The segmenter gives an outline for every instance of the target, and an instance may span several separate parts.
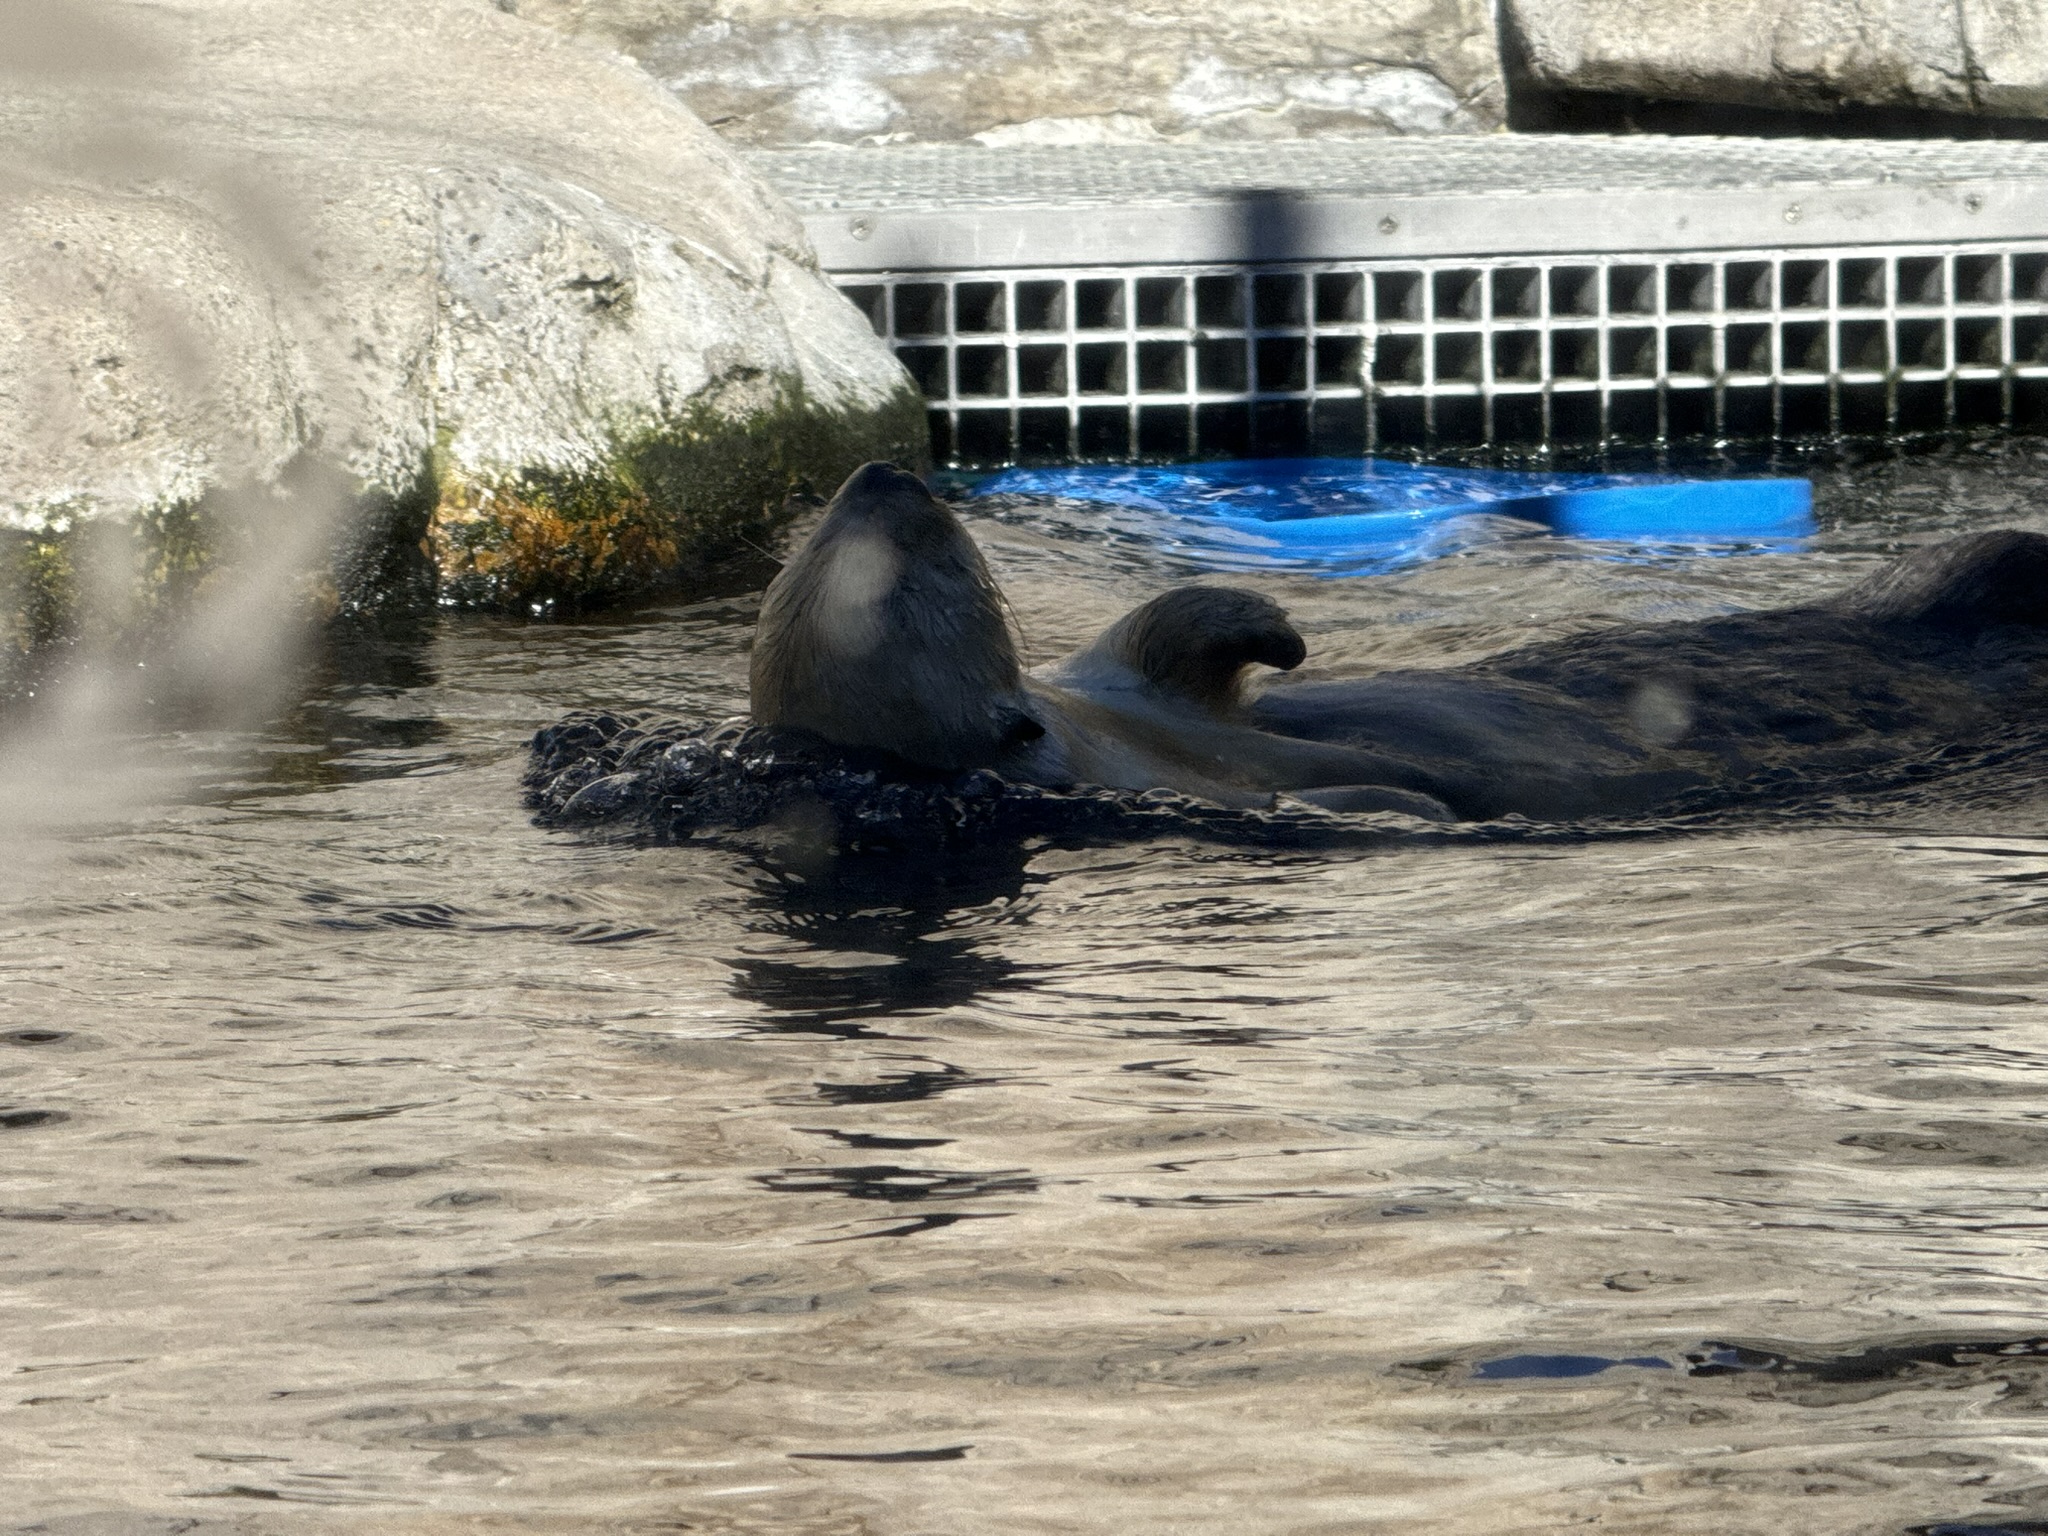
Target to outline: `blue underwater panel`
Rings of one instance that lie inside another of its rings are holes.
[[[1675,476],[1479,470],[1373,460],[1285,459],[1164,466],[1093,466],[1005,471],[979,482],[974,493],[1041,496],[1111,505],[1156,518],[1159,541],[1224,569],[1295,568],[1342,575],[1389,570],[1500,535],[1483,520],[1506,517],[1562,537],[1633,545],[1780,546],[1813,532],[1810,483],[1802,479],[1687,479]]]

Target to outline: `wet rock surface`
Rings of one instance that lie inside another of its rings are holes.
[[[1089,788],[1061,791],[1010,782],[987,770],[948,775],[919,774],[904,764],[849,755],[802,734],[758,727],[741,718],[699,727],[650,715],[577,713],[536,733],[524,782],[527,803],[543,823],[673,841],[699,834],[764,832],[790,852],[952,851],[1044,836],[1079,842],[1189,835],[1275,846],[1354,845],[1422,825],[1406,817],[1331,815],[1304,805],[1247,813],[1166,791],[1139,793]]]
[[[1108,12],[1070,0],[1013,0],[977,10],[935,0],[869,0],[821,14],[783,0],[510,0],[518,14],[630,53],[729,139],[751,146],[977,139],[994,144],[1054,144],[1469,131],[1498,127],[1504,110],[1490,7],[1472,0],[1406,0],[1378,6],[1193,5],[1157,0]]]

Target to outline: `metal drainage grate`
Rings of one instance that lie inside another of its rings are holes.
[[[1935,432],[1961,427],[2048,428],[2048,245],[1944,245],[1242,265],[843,274],[837,280],[907,367],[929,400],[935,457],[949,463],[1286,451],[1793,439]]]

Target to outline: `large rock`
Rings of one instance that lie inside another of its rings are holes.
[[[262,504],[263,538],[319,545],[323,517],[380,507],[439,564],[444,594],[513,603],[595,599],[643,588],[762,527],[796,487],[826,489],[862,458],[918,455],[923,412],[899,365],[817,271],[795,215],[639,67],[469,0],[119,0],[86,8],[39,0],[8,39],[0,114],[0,522],[33,568],[62,567],[79,530],[110,525],[151,529],[144,565],[205,563],[208,508]]]
[[[727,137],[750,146],[978,139],[993,143],[1071,143],[1163,138],[1181,140],[1425,132],[1498,127],[1504,110],[1490,0],[1390,0],[1368,5],[1317,0],[1141,0],[1107,7],[1095,0],[999,0],[972,8],[952,0],[843,0],[825,12],[801,0],[502,0],[519,14],[630,52]]]
[[[2040,0],[1656,0],[1504,0],[1504,42],[1526,82],[1542,90],[1603,93],[1663,100],[1826,111],[1849,107],[1888,108],[2005,117],[2048,117],[2048,4]]]

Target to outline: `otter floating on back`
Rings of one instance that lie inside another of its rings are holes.
[[[1293,670],[1306,648],[1278,605],[1258,593],[1214,585],[1175,588],[1125,616],[1082,652],[1037,673],[1023,672],[1000,593],[966,530],[913,476],[871,463],[842,485],[820,525],[766,591],[750,671],[755,721],[942,773],[984,769],[1035,786],[1177,791],[1228,806],[1261,806],[1284,794],[1335,810],[1396,810],[1443,820],[1641,815],[1704,789],[1779,771],[1848,780],[1880,763],[1978,736],[2048,703],[2048,537],[2011,530],[1968,536],[1913,553],[1827,603],[1689,622],[1634,626],[1535,645],[1457,669],[1393,671],[1340,681],[1250,683],[1254,669]]]

